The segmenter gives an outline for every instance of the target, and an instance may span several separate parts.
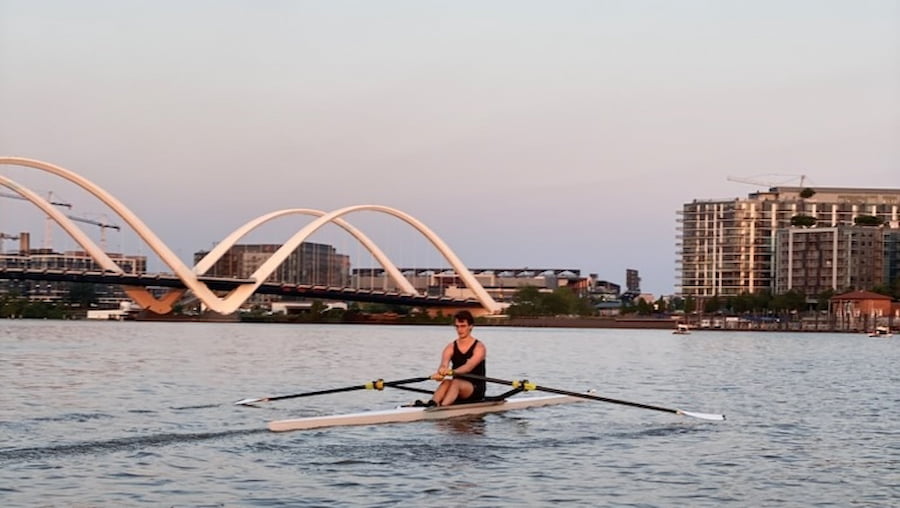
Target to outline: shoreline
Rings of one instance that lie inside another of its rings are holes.
[[[699,321],[670,318],[551,317],[489,318],[476,319],[476,326],[484,327],[559,328],[582,329],[654,329],[675,331],[677,324],[688,324],[690,333],[714,331],[791,332],[814,333],[870,333],[865,329],[860,328],[846,329],[839,328],[826,321],[793,321],[760,323],[754,322],[726,323],[722,326],[698,326]],[[430,326],[444,326],[445,322],[403,320],[394,316],[387,317],[373,315],[365,319],[350,321],[302,321],[280,320],[276,321],[254,320],[243,320],[236,316],[205,315],[195,316],[180,316],[140,315],[128,320],[147,322],[199,322],[281,324],[387,325]]]

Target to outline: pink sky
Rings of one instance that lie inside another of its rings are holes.
[[[236,1],[224,2],[41,2],[0,0],[0,154],[41,159],[74,170],[109,190],[141,216],[185,260],[251,218],[281,207],[330,209],[372,202],[402,209],[434,228],[469,266],[544,266],[577,268],[624,285],[625,268],[639,269],[647,292],[670,294],[675,280],[675,211],[694,198],[742,197],[757,187],[726,181],[727,176],[805,175],[812,186],[900,187],[900,1],[771,1],[371,2]],[[440,261],[400,226],[372,217],[353,218],[401,264],[424,266]],[[51,190],[78,203],[79,214],[99,217],[103,209],[64,186],[12,167],[2,171],[38,190]],[[44,230],[40,217],[18,203],[0,199],[0,231]],[[255,240],[278,243],[303,224],[294,219],[261,232]],[[357,248],[326,233],[320,238],[354,254]],[[142,248],[128,238],[118,240],[128,252]]]

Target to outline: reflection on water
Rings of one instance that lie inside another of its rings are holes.
[[[456,418],[434,421],[435,425],[441,430],[452,433],[474,435],[483,435],[485,432],[485,423],[483,415],[469,415]]]
[[[898,340],[875,341],[855,335],[712,332],[678,336],[663,330],[478,329],[477,336],[488,346],[491,376],[578,391],[594,388],[604,397],[700,412],[728,414],[728,422],[709,422],[612,404],[592,402],[434,421],[270,434],[264,426],[270,420],[391,408],[421,396],[404,390],[361,391],[260,403],[257,408],[233,405],[243,398],[335,388],[376,379],[402,379],[430,373],[444,345],[455,335],[448,327],[408,327],[170,323],[70,323],[10,321],[0,323],[1,379],[5,397],[0,407],[0,499],[2,506],[112,506],[140,504],[174,506],[389,506],[444,505],[455,506],[638,505],[657,506],[890,505],[898,496],[900,398],[896,396]],[[428,392],[437,385],[429,381],[416,386]],[[503,391],[506,386],[490,386],[489,395]]]

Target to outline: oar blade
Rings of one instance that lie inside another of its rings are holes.
[[[251,405],[259,402],[263,402],[269,400],[265,398],[246,398],[248,399],[244,399],[234,402],[234,405]]]
[[[721,414],[715,414],[705,413],[693,412],[678,410],[678,414],[704,420],[715,421],[725,421],[726,419],[725,415]]]

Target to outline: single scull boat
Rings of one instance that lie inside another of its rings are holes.
[[[424,407],[406,406],[388,410],[373,411],[336,415],[319,416],[273,421],[268,424],[268,429],[277,432],[312,429],[336,426],[364,425],[446,419],[469,415],[474,415],[583,401],[587,399],[566,395],[549,395],[551,396],[515,397],[503,400],[469,403],[440,407]]]
[[[526,380],[506,380],[468,374],[455,374],[459,377],[506,385],[512,388],[506,392],[492,397],[485,401],[440,407],[402,406],[395,409],[336,415],[308,417],[286,420],[273,421],[268,424],[269,430],[277,432],[339,426],[364,425],[446,419],[462,416],[481,414],[591,400],[623,405],[713,421],[725,421],[725,414],[700,413],[598,396],[591,391],[586,393],[569,391],[535,384]],[[285,395],[243,399],[234,403],[238,405],[252,406],[258,403],[359,390],[382,390],[387,387],[431,394],[430,390],[404,386],[430,379],[430,377],[417,377],[392,381],[377,380],[357,385]],[[526,397],[512,397],[522,391],[541,391],[555,395]]]

